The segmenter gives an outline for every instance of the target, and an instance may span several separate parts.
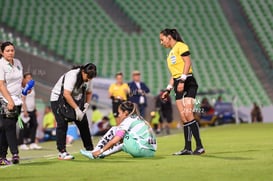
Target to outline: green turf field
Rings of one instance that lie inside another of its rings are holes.
[[[81,146],[81,141],[75,142],[68,150],[75,153],[76,160],[70,161],[60,161],[56,159],[55,142],[50,142],[41,144],[44,148],[43,150],[33,151],[21,151],[21,156],[22,160],[20,165],[4,167],[0,167],[0,180],[66,180],[86,180],[93,181],[97,180],[102,181],[107,180],[111,181],[116,180],[124,180],[128,181],[135,180],[148,181],[165,180],[183,180],[194,181],[199,180],[220,181],[245,180],[250,181],[254,180],[261,181],[268,181],[273,180],[273,124],[246,124],[242,125],[230,125],[201,129],[201,133],[207,154],[200,156],[173,156],[170,154],[181,149],[184,141],[182,134],[177,134],[158,138],[158,151],[155,158],[141,158],[135,159],[124,153],[120,153],[104,159],[98,160],[89,160],[78,153]]]

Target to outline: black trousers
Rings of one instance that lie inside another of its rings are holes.
[[[58,101],[53,101],[51,102],[51,106],[53,113],[54,113],[57,124],[56,132],[56,136],[57,148],[59,151],[60,152],[65,152],[66,150],[66,139],[68,126],[68,122],[64,120],[64,119],[57,111],[58,105]],[[86,115],[85,115],[82,121],[80,121],[74,120],[74,121],[80,132],[80,135],[84,146],[86,150],[93,150],[93,145],[89,128],[88,120]]]
[[[35,110],[31,112],[28,112],[28,114],[30,118],[29,122],[27,123],[23,123],[24,127],[23,129],[20,129],[19,134],[19,139],[18,141],[19,145],[24,144],[24,138],[30,138],[30,143],[35,143],[36,134],[38,125],[37,120],[36,114],[36,110]]]
[[[123,101],[119,99],[113,99],[112,102],[112,110],[114,117],[118,117],[118,113],[119,115],[118,110],[118,109],[120,105]]]
[[[1,114],[0,117],[0,157],[2,158],[6,158],[8,148],[9,146],[10,151],[13,155],[19,153],[18,148],[17,138],[16,133],[16,127],[17,119],[19,118],[4,118]]]

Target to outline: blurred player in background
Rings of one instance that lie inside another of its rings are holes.
[[[253,104],[253,107],[251,111],[251,119],[252,123],[257,122],[263,122],[263,118],[261,109],[255,101]]]
[[[156,110],[151,112],[150,113],[151,119],[150,123],[153,128],[153,129],[157,135],[158,134],[159,134],[161,130],[160,119],[160,115],[158,110]]]
[[[43,128],[44,136],[43,141],[54,140],[56,140],[56,125],[57,127],[55,117],[50,106],[46,106],[44,111],[43,124]]]
[[[173,155],[189,155],[193,154],[198,155],[205,153],[200,137],[199,127],[198,123],[194,118],[193,112],[194,108],[195,99],[198,87],[198,85],[193,75],[189,48],[184,42],[179,34],[176,29],[165,29],[160,32],[160,42],[165,48],[169,48],[171,49],[167,58],[167,64],[172,77],[171,78],[167,87],[165,91],[162,95],[162,99],[166,99],[172,89],[174,89],[175,93],[176,104],[182,121],[184,125],[185,148]],[[194,152],[192,152],[191,145],[191,136],[193,135],[196,141],[196,148]]]
[[[157,97],[156,96],[156,101],[155,106],[156,104],[156,110],[158,110],[160,116],[159,120],[160,124],[160,128],[161,128],[163,132],[165,129],[166,133],[166,134],[170,134],[170,130],[171,124],[173,120],[173,116],[172,103],[171,98],[168,94],[163,101],[162,99],[162,95],[164,92],[164,90],[161,90],[161,91]]]
[[[133,71],[132,74],[132,82],[129,82],[128,85],[130,89],[130,93],[129,100],[132,102],[137,104],[140,114],[144,119],[145,117],[145,110],[147,106],[147,102],[146,93],[147,95],[150,91],[149,89],[144,82],[141,81],[141,75],[139,71]]]
[[[101,136],[105,134],[111,127],[109,118],[107,116],[103,116],[101,120],[96,122],[97,123],[92,124],[91,129],[91,134],[95,136]]]
[[[23,101],[23,105],[22,106],[23,110],[21,114],[21,117],[27,118],[28,122],[24,124],[24,128],[20,129],[19,134],[19,139],[18,141],[20,146],[18,147],[22,150],[37,149],[41,149],[42,147],[37,144],[36,141],[36,134],[38,125],[37,120],[35,98],[35,90],[33,87],[29,94],[27,94],[27,96],[22,96]],[[26,72],[23,76],[23,83],[22,81],[23,88],[31,79],[32,81],[32,75],[30,72]],[[24,139],[25,138],[30,139],[30,141],[27,140],[25,144]],[[29,147],[26,145],[29,144]],[[24,136],[27,135],[26,137]]]
[[[96,105],[93,105],[91,106],[92,110],[91,123],[93,124],[102,120],[103,116],[103,115],[99,109],[98,110]]]
[[[139,114],[137,110],[137,106],[133,103],[129,101],[125,101],[120,105],[118,109],[119,113],[118,121],[118,126],[112,127],[102,138],[97,145],[93,151],[87,151],[81,150],[81,153],[85,156],[91,159],[99,158],[103,158],[117,152],[122,151],[128,153],[134,157],[153,157],[157,148],[156,138],[151,127],[148,122],[143,119]]]
[[[130,91],[128,84],[123,82],[123,73],[121,72],[119,72],[115,74],[116,82],[110,85],[108,92],[109,92],[109,96],[112,100],[112,108],[113,114],[115,118],[118,117],[118,108],[119,106],[122,102],[127,100],[128,95]]]

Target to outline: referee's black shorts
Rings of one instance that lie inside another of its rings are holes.
[[[194,77],[192,76],[188,76],[184,84],[184,90],[181,92],[177,92],[177,88],[179,81],[178,79],[174,79],[174,83],[175,99],[178,100],[179,100],[185,97],[195,98],[197,93],[198,85]]]

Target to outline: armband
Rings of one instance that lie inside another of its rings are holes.
[[[185,80],[187,79],[187,75],[183,74],[182,74],[180,78],[180,80],[186,81]]]
[[[166,88],[169,92],[173,89],[173,86],[169,84],[168,85]]]

